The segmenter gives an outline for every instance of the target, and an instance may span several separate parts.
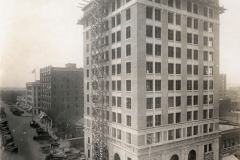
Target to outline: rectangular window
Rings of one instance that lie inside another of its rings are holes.
[[[208,31],[208,22],[204,21],[204,26],[203,24],[204,30],[204,31]]]
[[[131,144],[131,133],[126,132],[126,142],[130,144]]]
[[[87,69],[86,77],[89,77],[89,69]]]
[[[209,52],[208,60],[211,61],[213,61],[213,52]]]
[[[172,63],[168,63],[168,74],[174,74],[174,64]]]
[[[155,62],[155,73],[161,73],[161,63],[159,62]]]
[[[127,120],[127,126],[131,126],[131,116],[129,115],[126,116]]]
[[[157,45],[156,43],[155,48],[155,55],[157,56],[161,56],[161,45]]]
[[[153,125],[153,116],[147,116],[147,127],[152,127]]]
[[[170,12],[168,12],[168,23],[172,23],[173,25],[174,21],[174,13]]]
[[[187,96],[187,106],[191,106],[192,104],[192,96]]]
[[[126,8],[126,21],[130,20],[131,18],[131,11],[129,7],[127,10]]]
[[[126,72],[127,74],[131,73],[131,62],[126,62]]]
[[[153,80],[147,80],[146,83],[146,91],[153,91]]]
[[[121,23],[121,14],[118,14],[117,17],[117,25],[120,25]]]
[[[157,108],[161,108],[161,97],[155,97],[155,106],[156,110]]]
[[[126,39],[130,38],[131,36],[131,26],[127,26],[129,27],[126,27]]]
[[[117,113],[117,122],[121,124],[121,114],[119,113]]]
[[[146,73],[153,73],[153,62],[146,62]]]
[[[168,0],[168,6],[173,7],[174,2],[172,1],[174,0]]]
[[[181,90],[181,80],[176,80],[176,90]]]
[[[168,57],[174,57],[174,47],[170,46],[168,46]]]
[[[190,111],[188,112],[187,113],[187,121],[191,121],[192,119],[192,112]]]
[[[193,117],[194,115],[193,120],[198,120],[198,111],[194,111],[193,113],[194,113]]]
[[[194,80],[194,90],[198,90],[198,80]]]
[[[126,47],[126,56],[130,56],[131,54],[131,44],[127,44]]]
[[[177,96],[176,99],[176,107],[180,107],[181,105],[181,96]]]
[[[181,25],[181,15],[177,14],[176,15],[176,25]]]
[[[161,38],[161,28],[159,27],[155,27],[155,38]]]
[[[179,41],[180,43],[181,39],[181,31],[176,31],[176,41]]]
[[[121,7],[121,0],[117,0],[117,9]]]
[[[174,80],[168,80],[168,90],[174,90]]]
[[[168,97],[168,107],[174,107],[174,97]]]
[[[198,14],[198,4],[194,4],[193,7],[194,10],[192,11],[196,14]]]
[[[181,48],[177,47],[176,48],[176,58],[181,58]]]
[[[181,113],[176,113],[176,123],[180,123],[181,121]]]
[[[161,91],[161,80],[155,80],[155,91]]]
[[[208,104],[208,97],[209,96],[205,95],[203,97],[203,104]]]
[[[204,35],[204,45],[207,46],[208,46],[208,37],[205,37]]]
[[[115,59],[116,55],[115,57],[115,49],[112,49],[112,59]]]
[[[198,65],[194,65],[194,75],[198,75]]]
[[[208,17],[208,8],[206,7],[204,7],[204,16]]]
[[[198,105],[198,96],[194,96],[194,105]]]
[[[115,65],[112,65],[112,75],[115,75]]]
[[[187,74],[192,75],[192,65],[187,65]]]
[[[116,113],[114,112],[112,112],[112,121],[115,122],[116,122]]]
[[[208,102],[209,104],[213,104],[213,95],[209,95],[209,99]]]
[[[187,17],[187,27],[192,28],[192,18],[191,17]]]
[[[191,33],[187,33],[187,43],[192,43],[192,34]]]
[[[169,130],[168,133],[168,140],[173,140],[174,138],[174,130]]]
[[[181,0],[176,0],[175,3],[175,5],[177,9],[181,9]]]
[[[174,31],[169,29],[168,30],[168,40],[174,40]]]
[[[115,26],[115,17],[112,17],[112,28],[116,27]]]
[[[155,115],[155,126],[160,126],[161,124],[161,115]]]
[[[192,127],[187,127],[187,137],[192,136]]]
[[[155,135],[155,143],[157,143],[161,142],[161,132],[156,132]]]
[[[126,80],[126,91],[131,91],[131,80]]]
[[[182,138],[181,137],[181,128],[177,129],[176,130],[176,139]]]
[[[112,106],[116,106],[116,97],[113,96],[112,99]]]
[[[115,43],[115,33],[112,33],[112,43]]]
[[[161,10],[159,9],[155,9],[155,20],[157,21],[161,21]]]
[[[198,19],[194,19],[194,29],[198,29]]]
[[[176,74],[181,74],[181,64],[176,64]]]
[[[121,80],[118,80],[117,83],[117,90],[120,91],[121,91]]]
[[[206,51],[204,51],[204,61],[208,61],[208,52]]]
[[[126,100],[126,107],[129,109],[131,109],[131,98],[127,97]]]
[[[209,118],[213,118],[213,109],[209,109]]]
[[[168,115],[168,124],[173,124],[174,120],[173,122],[174,116],[173,118],[173,113],[169,114]]]
[[[194,34],[194,44],[198,44],[198,35]]]
[[[208,129],[208,124],[204,124],[203,127],[203,133],[207,133]]]
[[[209,8],[209,17],[212,18],[214,17],[214,14],[213,9]]]
[[[146,7],[146,18],[151,19],[152,19],[153,12],[153,8],[151,7]]]
[[[121,31],[117,31],[117,42],[121,41]]]
[[[192,49],[187,49],[187,59],[192,59]]]
[[[118,129],[117,132],[117,138],[121,140],[121,130]]]
[[[146,54],[149,55],[153,55],[153,44],[147,43],[146,46]]]
[[[153,109],[153,98],[147,98],[146,100],[147,104],[146,105],[146,109]]]
[[[209,80],[209,90],[213,90],[213,81],[211,80]]]
[[[121,47],[120,47],[118,48],[117,49],[117,58],[121,58]]]
[[[198,60],[198,50],[194,50],[194,60]]]
[[[187,10],[188,12],[192,12],[192,3],[191,2],[187,2]]]
[[[187,90],[192,90],[192,81],[191,80],[187,80]]]
[[[207,119],[208,117],[208,113],[207,115],[208,110],[203,110],[203,119]]]

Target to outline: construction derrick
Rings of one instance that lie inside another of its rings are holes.
[[[106,106],[105,102],[106,96],[106,92],[105,88],[106,84],[106,76],[104,68],[105,64],[104,54],[106,50],[106,45],[104,41],[106,36],[106,30],[105,26],[106,22],[105,8],[106,2],[105,0],[92,0],[90,3],[91,7],[90,11],[92,23],[91,24],[91,84],[92,88],[91,92],[92,106],[92,154],[93,160],[108,160],[107,140],[106,127],[107,129],[106,112]]]

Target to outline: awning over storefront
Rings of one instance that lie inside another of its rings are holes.
[[[42,118],[48,116],[43,112],[41,112],[38,117],[42,119]]]
[[[228,156],[221,159],[223,160],[239,160],[233,155]]]
[[[29,106],[28,110],[27,108],[28,111],[32,110],[32,106]]]

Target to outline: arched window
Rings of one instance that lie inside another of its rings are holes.
[[[120,160],[120,157],[118,153],[115,153],[114,158],[114,160]]]
[[[191,150],[189,153],[188,158],[188,160],[196,160],[196,151],[195,150]]]
[[[178,154],[177,156],[176,154],[172,156],[170,160],[179,160]]]

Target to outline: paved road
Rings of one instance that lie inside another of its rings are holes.
[[[2,107],[4,107],[7,115],[8,125],[11,131],[14,138],[15,145],[18,147],[18,153],[13,153],[2,151],[0,149],[1,160],[43,160],[45,159],[45,155],[40,152],[39,149],[41,145],[35,141],[33,141],[33,136],[37,135],[35,129],[30,127],[29,124],[32,118],[31,116],[17,116],[13,115],[10,111],[10,107],[4,103],[0,101]]]

